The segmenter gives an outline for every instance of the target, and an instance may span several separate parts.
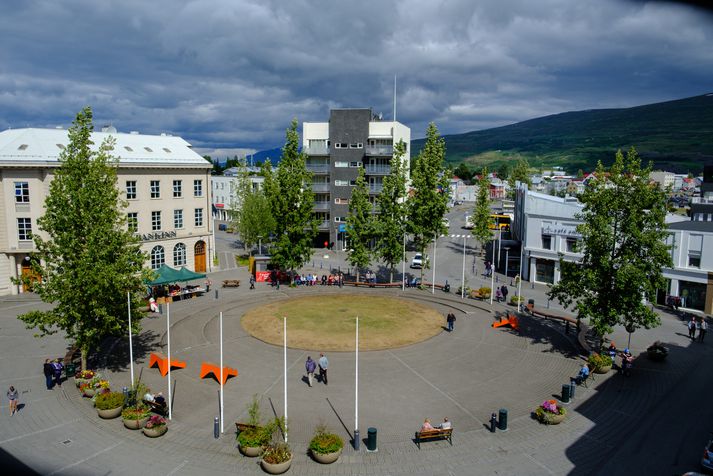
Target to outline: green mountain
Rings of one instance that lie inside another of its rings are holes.
[[[487,165],[491,170],[518,157],[527,158],[531,165],[536,167],[560,165],[570,172],[593,169],[599,159],[606,164],[612,163],[616,149],[628,150],[633,145],[644,159],[653,161],[655,168],[678,172],[699,172],[705,164],[713,164],[713,93],[683,99],[622,109],[603,109],[568,112],[529,120],[506,126],[460,134],[444,136],[447,148],[447,161],[454,165],[462,162],[479,167]],[[412,157],[423,147],[424,139],[412,140]]]

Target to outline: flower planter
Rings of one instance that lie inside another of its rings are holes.
[[[149,418],[147,415],[146,417],[138,420],[123,419],[123,423],[125,427],[131,430],[135,430],[142,429],[145,425],[147,422]]]
[[[262,448],[259,446],[239,446],[239,451],[244,455],[248,457],[255,457],[259,456],[262,452]]]
[[[611,370],[612,366],[613,365],[610,365],[606,366],[602,366],[594,369],[594,373],[601,374],[605,374],[609,372]]]
[[[329,464],[333,463],[338,460],[339,456],[341,455],[342,449],[335,452],[323,454],[312,451],[312,455],[317,462],[324,464]]]
[[[114,409],[103,410],[97,409],[98,416],[104,419],[112,419],[116,418],[120,416],[122,411],[122,407],[118,407]]]
[[[566,415],[564,414],[553,414],[549,413],[551,414],[546,414],[542,419],[541,417],[540,422],[545,424],[552,425],[556,425],[561,423],[565,419]]]
[[[284,473],[289,470],[292,460],[292,456],[290,459],[284,462],[280,463],[269,463],[264,460],[261,460],[261,465],[264,471],[270,474],[280,474]]]
[[[83,394],[84,396],[89,398],[94,397],[96,393],[96,389],[89,387],[85,387],[83,390]]]
[[[143,428],[143,432],[145,436],[153,438],[159,437],[163,435],[167,432],[167,425],[162,425],[162,426],[150,428]]]

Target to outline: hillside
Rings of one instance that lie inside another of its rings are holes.
[[[701,171],[704,163],[713,164],[713,93],[678,100],[620,109],[605,109],[568,112],[529,120],[506,126],[461,134],[444,136],[447,147],[447,161],[455,165],[464,161],[470,164],[496,166],[517,156],[526,157],[533,166],[547,165],[560,165],[573,172],[580,168],[587,170],[593,168],[598,160],[610,164],[617,149],[627,150],[633,145],[643,158],[653,161],[656,168],[680,172]],[[412,157],[421,149],[424,139],[412,140]]]

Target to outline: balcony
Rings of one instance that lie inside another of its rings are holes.
[[[306,167],[308,171],[314,174],[327,174],[329,171],[329,165],[327,164],[312,164],[308,163],[307,162]]]
[[[308,155],[329,155],[329,148],[325,145],[310,145],[302,149],[302,152]]]
[[[313,192],[329,192],[329,183],[323,182],[319,183],[313,183],[311,184],[311,188]]]
[[[690,199],[690,203],[693,204],[713,204],[713,197],[702,197],[699,196],[695,197],[691,197]]]
[[[317,201],[319,202],[314,202],[313,209],[313,210],[324,211],[328,211],[330,206],[330,202],[328,201]]]
[[[366,165],[365,170],[366,175],[390,175],[390,165]]]
[[[393,154],[393,146],[377,145],[366,145],[366,155],[377,156],[389,156]]]
[[[383,188],[383,184],[370,184],[369,187],[369,192],[373,194],[378,194],[382,192]]]
[[[318,229],[321,230],[330,230],[330,226],[331,222],[329,220],[325,220],[318,224]]]

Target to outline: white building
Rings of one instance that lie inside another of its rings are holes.
[[[672,245],[672,259],[675,266],[671,269],[664,269],[664,276],[668,281],[667,293],[672,296],[681,297],[681,307],[703,311],[709,314],[713,314],[713,221],[683,221],[669,224],[671,235],[667,243]],[[658,303],[665,304],[665,293],[661,292],[657,298]]]
[[[95,150],[107,137],[112,136],[116,141],[112,154],[119,159],[117,185],[128,204],[126,211],[129,225],[141,240],[143,250],[151,257],[146,265],[154,269],[164,264],[176,267],[184,266],[199,272],[211,271],[212,267],[213,244],[209,194],[211,164],[192,150],[190,144],[181,138],[163,134],[159,136],[119,133],[112,129],[91,134]],[[60,165],[57,158],[69,142],[67,130],[30,128],[0,131],[0,245],[0,295],[15,294],[23,291],[20,286],[12,284],[11,279],[30,272],[30,254],[36,251],[30,233],[37,233],[46,238],[37,228],[37,219],[44,214],[44,203],[54,172]]]
[[[675,175],[671,172],[661,171],[652,171],[650,175],[651,180],[655,182],[663,189],[674,186],[675,179]]]
[[[235,210],[238,203],[237,194],[237,179],[236,175],[222,175],[224,176],[213,175],[211,178],[211,201],[213,208],[213,217],[219,220],[225,221],[230,220],[230,213]],[[249,177],[254,190],[260,190],[265,177],[253,175]]]

